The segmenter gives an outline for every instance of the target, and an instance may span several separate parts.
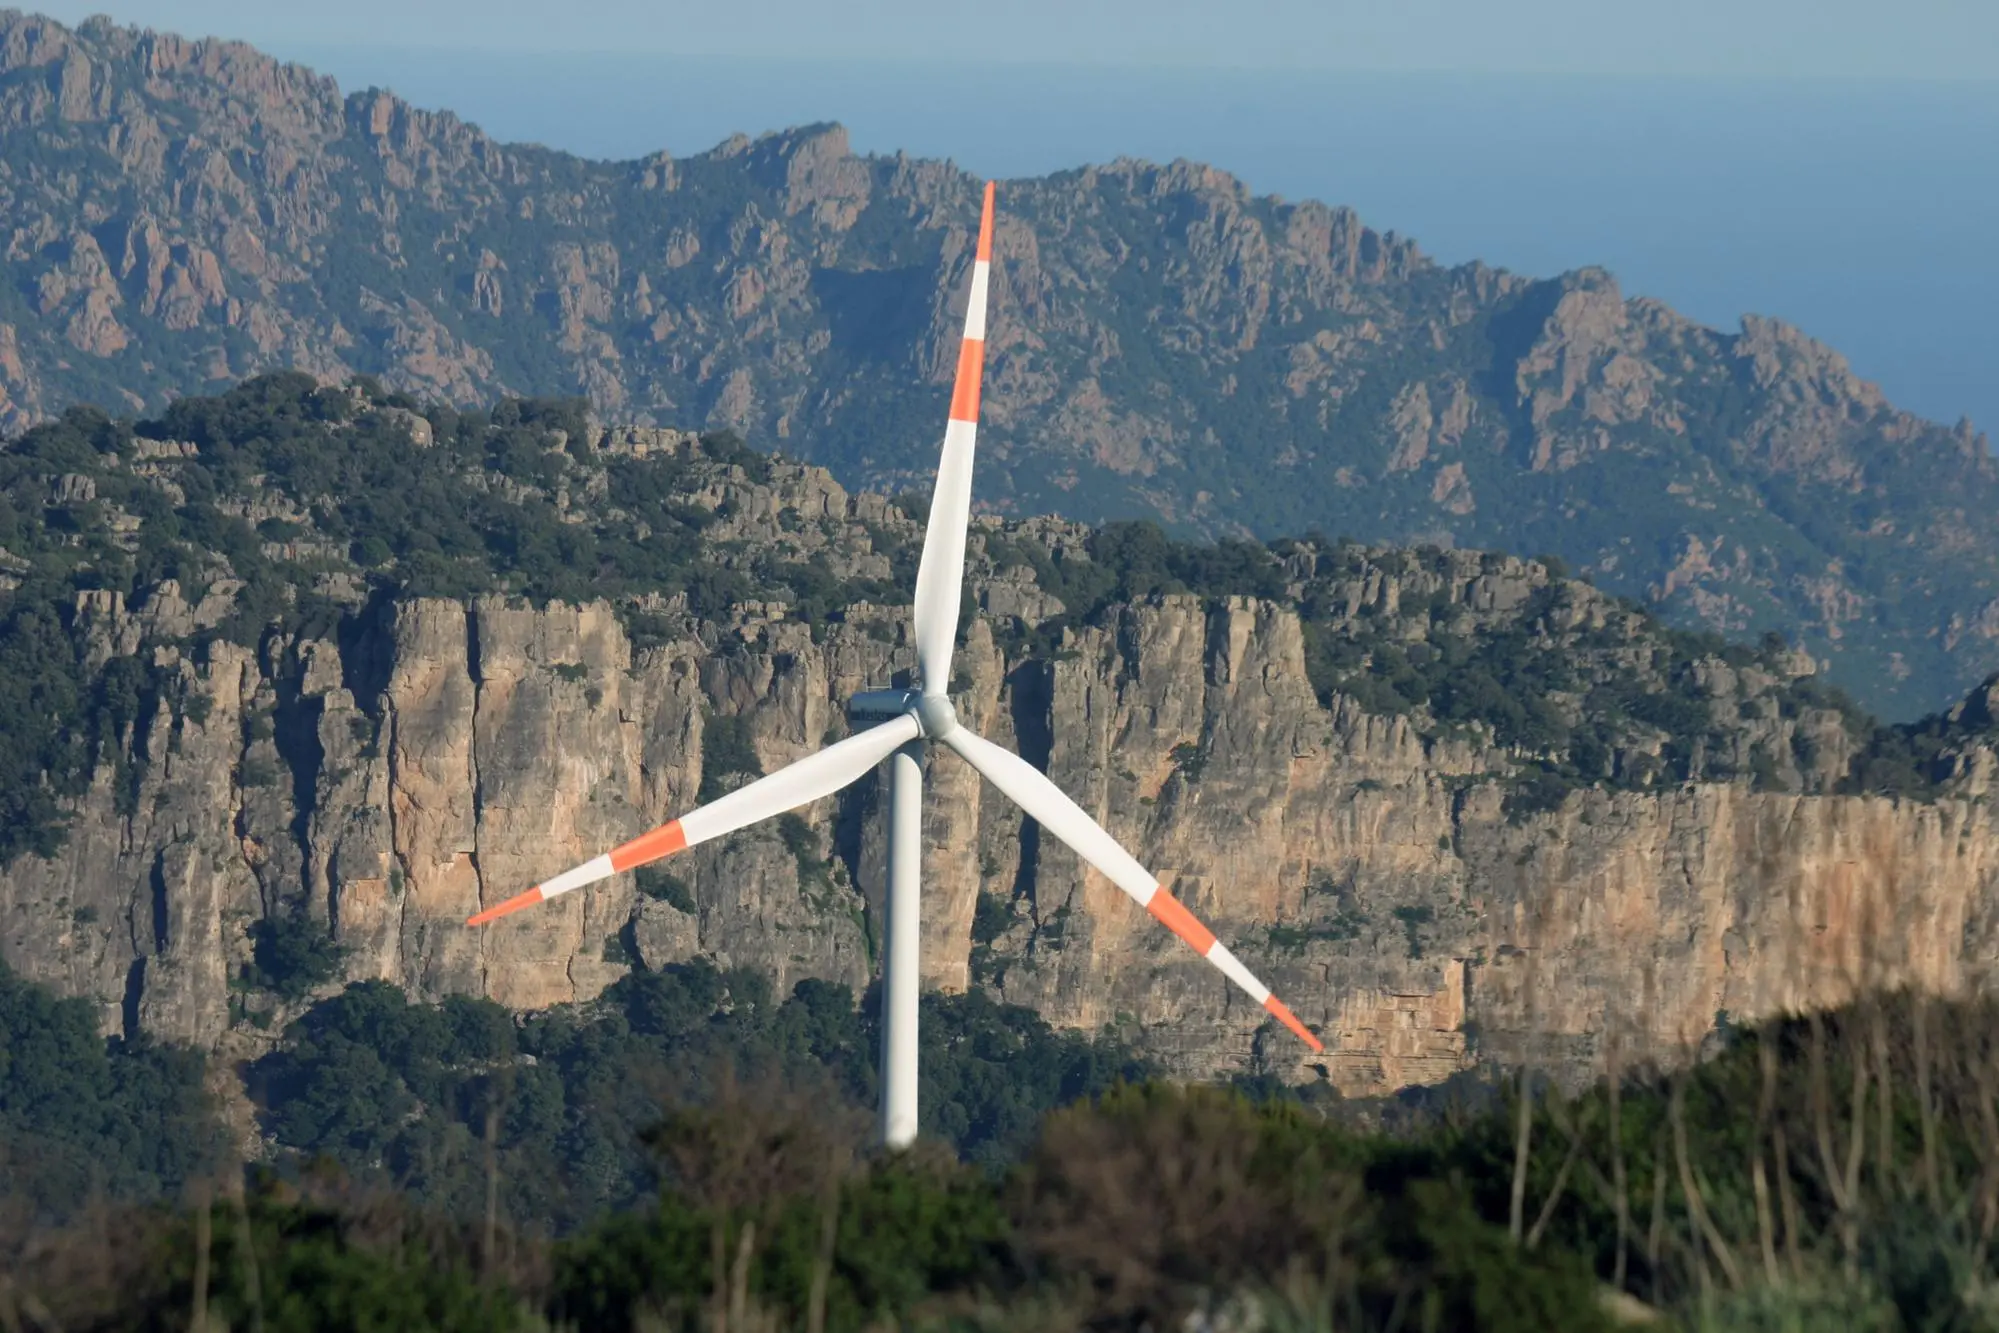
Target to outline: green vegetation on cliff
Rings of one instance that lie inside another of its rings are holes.
[[[716,514],[691,502],[695,491],[730,477],[748,485],[769,477],[770,462],[725,433],[700,437],[688,457],[588,461],[580,404],[508,400],[490,414],[434,408],[429,422],[378,389],[320,390],[303,374],[256,379],[222,396],[179,400],[159,418],[134,422],[79,407],[0,446],[0,665],[0,861],[27,851],[50,856],[59,844],[60,810],[129,739],[134,722],[149,718],[173,674],[142,654],[94,655],[87,643],[93,593],[142,603],[172,581],[175,597],[198,609],[186,648],[217,637],[256,647],[270,634],[324,632],[353,617],[372,595],[460,596],[509,591],[539,600],[683,596],[689,613],[718,617],[737,601],[795,587],[827,598],[827,571],[741,550],[718,560],[699,535]],[[596,521],[564,521],[572,485]],[[839,591],[891,595],[889,588],[850,580]],[[411,424],[436,435],[427,449],[412,446]]]
[[[349,634],[389,598],[504,593],[541,601],[609,599],[640,646],[673,634],[706,634],[749,601],[781,605],[788,616],[821,627],[862,605],[905,606],[922,529],[897,507],[880,505],[875,520],[805,512],[795,497],[816,485],[809,471],[753,452],[729,433],[660,437],[642,449],[597,431],[576,400],[507,400],[487,413],[421,405],[362,380],[342,390],[280,373],[137,420],[79,408],[0,445],[0,545],[6,570],[0,638],[0,860],[58,848],[64,801],[79,795],[102,767],[157,761],[137,723],[184,710],[171,657],[221,637],[255,648],[280,636]],[[1991,721],[1975,709],[1893,728],[1877,725],[1774,635],[1753,646],[1671,629],[1637,605],[1560,576],[1560,564],[1428,547],[1397,551],[1323,538],[1189,543],[1140,520],[1093,529],[1033,519],[974,531],[971,579],[1023,581],[1044,595],[1045,615],[996,617],[995,629],[1015,657],[1063,654],[1067,629],[1106,622],[1157,596],[1253,597],[1297,610],[1305,625],[1305,668],[1326,704],[1408,716],[1423,734],[1498,747],[1517,786],[1511,809],[1529,815],[1577,787],[1744,780],[1766,789],[1929,795],[1952,771],[1953,746]],[[152,627],[137,651],[108,642],[96,629],[112,596]],[[744,765],[725,723],[714,731],[717,778]]]

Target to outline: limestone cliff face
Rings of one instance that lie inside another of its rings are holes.
[[[1715,1025],[1888,982],[1955,992],[1990,984],[1999,961],[1999,846],[1989,746],[1966,748],[1946,797],[1932,803],[1766,792],[1726,783],[1573,795],[1558,810],[1509,818],[1489,743],[1424,737],[1410,721],[1314,694],[1299,615],[1265,601],[1174,596],[1117,612],[1106,625],[1071,632],[1053,659],[1020,659],[977,620],[961,653],[960,710],[967,724],[1036,761],[1150,866],[1329,1040],[1322,1067],[1066,849],[1037,833],[949,753],[930,758],[925,831],[925,984],[952,990],[980,984],[1069,1026],[1125,1028],[1190,1076],[1258,1067],[1363,1093],[1440,1080],[1487,1052],[1521,1052],[1583,1069],[1617,1033],[1626,1059],[1674,1053]],[[840,699],[914,665],[904,622],[892,612],[822,627],[751,615],[636,650],[610,606],[528,606],[495,598],[395,602],[332,638],[161,652],[185,687],[134,729],[123,764],[104,767],[58,860],[20,859],[0,877],[0,942],[10,966],[100,1003],[105,1027],[224,1045],[265,1040],[270,1000],[233,984],[259,917],[307,912],[347,947],[347,978],[383,977],[424,996],[474,992],[523,1008],[591,998],[637,958],[654,967],[699,953],[768,970],[782,989],[807,976],[867,985],[882,874],[883,811],[873,778],[806,812],[819,850],[800,854],[769,828],[741,833],[667,863],[691,891],[692,912],[639,894],[629,875],[474,932],[461,924],[469,913],[691,806],[703,782],[703,733],[716,717],[742,716],[766,772],[844,732]],[[106,598],[91,629],[112,649],[135,640],[144,619],[193,615],[163,589],[137,611]],[[849,497],[807,473],[807,504],[885,515],[876,497]],[[979,591],[988,610],[1021,592],[992,582]],[[1462,595],[1490,602],[1505,573]]]

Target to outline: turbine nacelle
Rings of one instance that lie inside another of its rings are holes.
[[[852,721],[867,723],[882,723],[906,716],[917,720],[922,740],[942,741],[958,730],[960,725],[950,700],[942,694],[928,694],[906,689],[880,689],[859,692],[848,699],[847,712]]]
[[[918,691],[905,689],[875,689],[858,692],[848,698],[847,711],[850,720],[857,722],[883,722],[912,712],[921,696]]]

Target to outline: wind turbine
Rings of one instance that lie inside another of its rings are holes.
[[[866,690],[848,700],[850,718],[875,725],[675,819],[468,919],[476,926],[819,800],[846,787],[889,758],[889,843],[880,1133],[889,1148],[902,1148],[914,1140],[918,1122],[919,869],[922,775],[927,743],[936,742],[956,752],[1031,817],[1165,925],[1313,1049],[1323,1051],[1320,1041],[1197,918],[1075,802],[1025,760],[961,727],[946,693],[961,602],[992,242],[994,185],[986,184],[970,294],[952,401],[917,580],[913,610],[921,689]]]

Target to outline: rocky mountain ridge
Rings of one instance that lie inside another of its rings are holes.
[[[1446,269],[1343,209],[1259,199],[1217,169],[1124,161],[1006,185],[1001,195],[980,501],[990,512],[1094,521],[1156,514],[1179,531],[1212,534],[1350,533],[1370,541],[1552,552],[1608,589],[1657,604],[1678,622],[1750,637],[1773,629],[1800,643],[1870,707],[1901,719],[1946,707],[1999,666],[1999,464],[1967,422],[1947,430],[1897,411],[1836,353],[1777,321],[1750,317],[1734,335],[1700,327],[1590,269],[1541,282],[1474,264]],[[169,398],[272,368],[379,375],[391,387],[464,405],[511,393],[585,394],[607,421],[734,427],[863,489],[919,487],[934,463],[976,210],[975,183],[945,163],[853,155],[837,126],[734,140],[700,156],[602,164],[492,139],[447,113],[421,110],[377,89],[354,93],[246,47],[88,21],[75,29],[13,11],[0,14],[0,189],[12,282],[0,286],[0,426],[15,430],[80,401],[154,412]]]
[[[253,1052],[272,1040],[290,1003],[257,985],[260,930],[304,925],[342,951],[317,990],[378,976],[425,997],[471,992],[524,1008],[588,999],[628,969],[705,956],[797,979],[870,980],[882,872],[883,816],[873,781],[784,820],[474,932],[470,912],[843,733],[840,699],[913,667],[903,595],[921,524],[899,504],[721,438],[641,427],[602,431],[530,403],[478,420],[293,381],[259,382],[138,426],[80,412],[0,449],[14,585],[3,652],[18,678],[35,597],[59,598],[103,744],[60,792],[61,843],[17,846],[0,877],[0,951],[17,971],[98,1002],[104,1027]],[[1880,731],[1820,687],[1807,654],[1674,635],[1631,604],[1515,556],[1296,542],[1175,547],[1151,530],[981,518],[972,537],[972,604],[954,692],[964,722],[1040,764],[1152,867],[1329,1041],[1321,1067],[948,755],[932,759],[926,805],[925,984],[1026,1002],[1060,1025],[1121,1030],[1183,1075],[1260,1070],[1362,1094],[1439,1081],[1487,1053],[1589,1069],[1615,1036],[1626,1059],[1673,1056],[1716,1023],[1895,983],[1957,993],[1989,985],[1999,926],[1999,680],[1919,727]],[[432,508],[388,506],[448,482],[486,545],[472,552]],[[553,597],[573,577],[605,596]]]

